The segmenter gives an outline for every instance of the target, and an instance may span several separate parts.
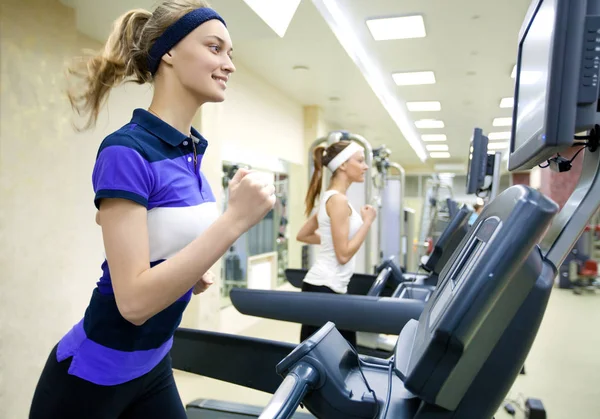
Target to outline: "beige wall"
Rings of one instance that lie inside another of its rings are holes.
[[[49,351],[61,336],[82,316],[100,272],[103,250],[100,230],[95,224],[91,173],[98,146],[103,137],[128,121],[134,108],[148,106],[152,91],[148,86],[127,85],[114,91],[96,129],[76,135],[70,124],[72,113],[64,95],[64,62],[85,48],[101,48],[100,44],[76,33],[74,11],[55,0],[2,0],[0,16],[1,63],[0,98],[0,278],[2,286],[0,294],[0,418],[25,418],[33,390]],[[221,179],[221,155],[230,147],[252,149],[294,161],[302,154],[304,125],[302,106],[286,98],[257,76],[244,71],[243,65],[238,65],[238,73],[231,79],[228,102],[204,106],[194,122],[210,142],[203,168],[219,200]],[[184,318],[184,326],[216,330],[220,329],[218,287],[216,283],[210,291],[193,300]],[[298,169],[304,180],[307,171]]]
[[[304,125],[303,120],[303,109],[301,104],[290,99],[236,61],[236,70],[228,84],[227,99],[223,104],[223,123],[219,128],[218,136],[223,145],[223,155],[252,158],[275,158],[298,164],[302,163]]]

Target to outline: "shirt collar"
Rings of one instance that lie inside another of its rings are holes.
[[[144,109],[139,108],[134,110],[131,122],[139,125],[160,139],[172,146],[180,146],[185,140],[189,140],[191,138],[151,113]],[[197,144],[200,143],[207,145],[207,141],[202,136],[194,127],[191,127],[192,140]]]

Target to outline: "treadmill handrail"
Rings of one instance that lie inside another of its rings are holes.
[[[259,417],[259,419],[286,419],[291,418],[300,403],[301,403],[310,387],[315,386],[319,379],[319,373],[313,366],[305,362],[299,362],[290,372],[285,378]]]
[[[418,300],[348,295],[278,291],[235,288],[231,290],[230,297],[233,305],[240,313],[253,316],[291,322],[320,327],[329,321],[335,323],[338,328],[344,330],[398,335],[408,320],[413,319],[418,319],[423,310],[426,302]]]
[[[386,285],[386,284],[392,273],[392,267],[387,266],[378,274],[376,279],[367,293],[367,296],[379,296],[382,292]]]

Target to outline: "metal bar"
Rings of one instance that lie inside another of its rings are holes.
[[[316,384],[319,378],[319,373],[313,366],[305,362],[301,362],[295,366],[285,378],[280,386],[277,390],[272,398],[259,417],[259,419],[286,419],[291,418],[298,406],[304,398],[308,389]]]
[[[554,219],[552,224],[540,245],[547,259],[553,263],[558,270],[584,230],[586,225],[600,207],[600,151],[592,152],[584,150],[582,171],[577,186],[567,202],[560,212]]]

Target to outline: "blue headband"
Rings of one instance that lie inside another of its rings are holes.
[[[219,20],[226,26],[224,19],[215,11],[210,8],[198,8],[186,14],[173,24],[167,28],[165,32],[157,39],[150,50],[148,60],[148,69],[154,75],[158,69],[162,56],[169,51],[187,35],[199,26],[207,21],[215,19]]]

